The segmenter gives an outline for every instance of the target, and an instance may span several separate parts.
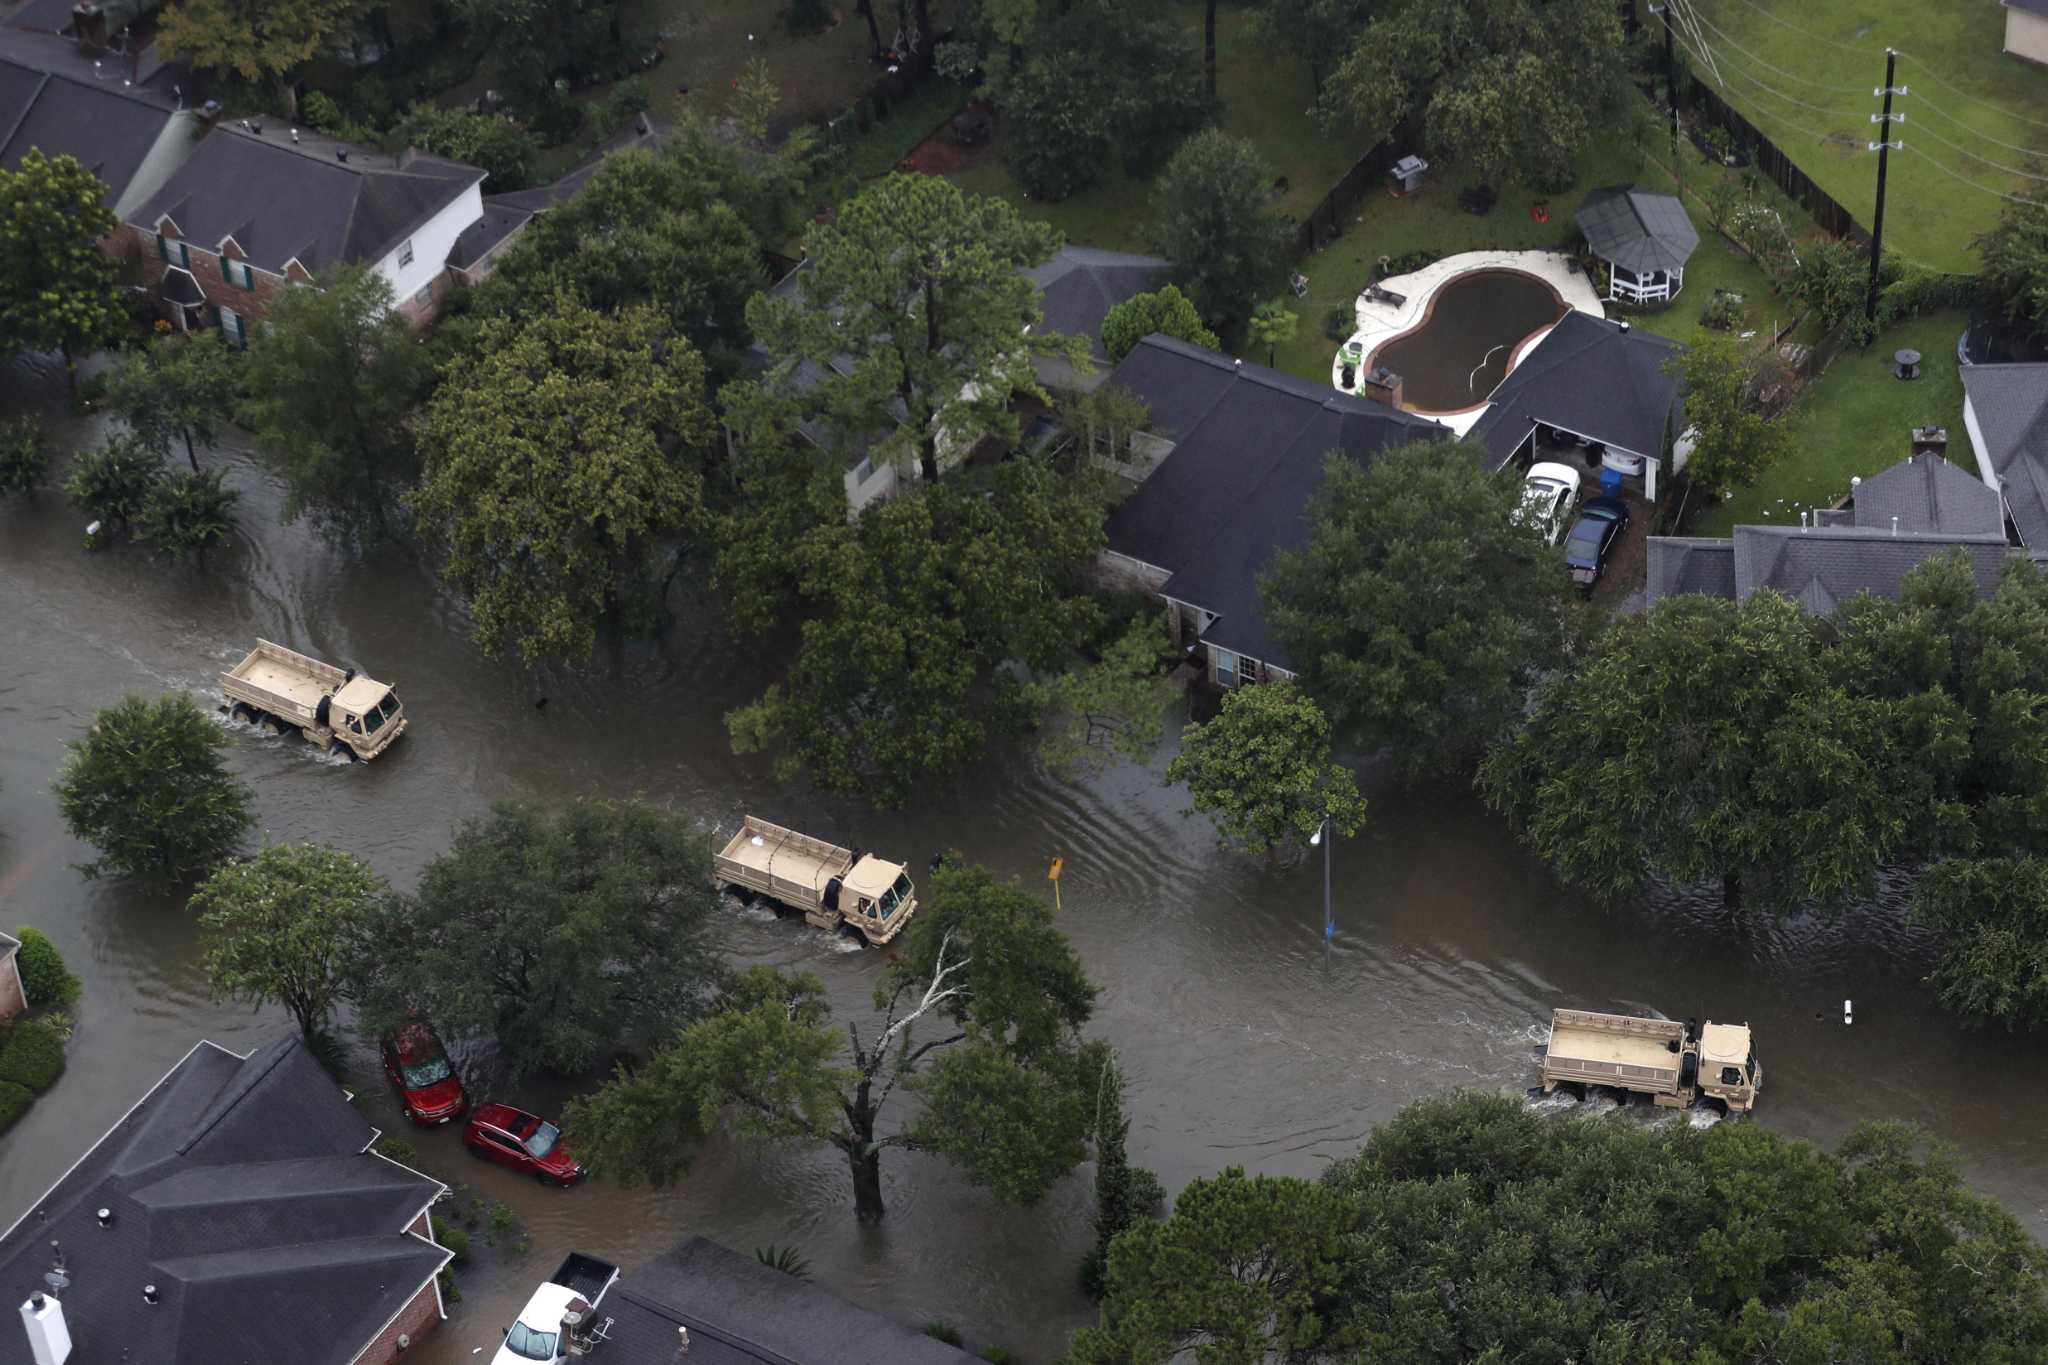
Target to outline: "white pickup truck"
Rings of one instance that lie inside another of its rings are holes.
[[[595,1315],[608,1289],[620,1278],[617,1266],[609,1262],[572,1250],[547,1282],[539,1287],[506,1333],[506,1340],[492,1360],[492,1365],[549,1365],[588,1354],[596,1342],[603,1339],[604,1322]]]
[[[296,729],[311,743],[356,761],[370,761],[385,751],[407,727],[407,717],[390,686],[261,639],[236,667],[219,675],[232,717],[252,724],[271,723],[281,734]]]

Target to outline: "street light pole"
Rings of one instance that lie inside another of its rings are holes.
[[[1310,845],[1322,844],[1324,854],[1325,869],[1324,886],[1325,928],[1324,937],[1326,944],[1333,940],[1335,928],[1331,900],[1331,858],[1330,819],[1326,816],[1316,833],[1311,836]]]

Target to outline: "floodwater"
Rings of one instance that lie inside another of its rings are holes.
[[[0,920],[47,929],[86,982],[68,1074],[0,1144],[0,1220],[11,1221],[200,1037],[245,1050],[287,1026],[283,1017],[209,1002],[184,909],[112,881],[84,882],[47,790],[68,738],[124,692],[213,694],[212,678],[260,635],[363,666],[398,684],[413,721],[406,739],[374,765],[333,765],[299,743],[236,731],[229,759],[258,794],[263,839],[322,839],[357,853],[405,886],[491,798],[643,794],[727,832],[746,809],[914,862],[951,847],[1040,888],[1051,856],[1065,857],[1063,924],[1102,991],[1093,1028],[1115,1043],[1129,1077],[1133,1156],[1174,1187],[1229,1166],[1310,1177],[1410,1099],[1459,1085],[1517,1092],[1534,1081],[1533,1047],[1554,1004],[1750,1021],[1767,1074],[1758,1122],[1826,1141],[1862,1117],[1914,1118],[1960,1149],[1971,1181],[2048,1236],[2047,1043],[1957,1028],[1920,984],[1929,945],[1902,925],[1896,896],[1838,918],[1787,923],[1730,920],[1711,899],[1673,898],[1607,913],[1582,906],[1470,799],[1376,791],[1368,830],[1334,849],[1336,941],[1323,944],[1320,866],[1274,867],[1225,854],[1159,778],[1167,756],[1078,785],[1053,780],[1013,754],[901,813],[778,787],[762,763],[730,755],[719,717],[762,682],[762,663],[701,623],[579,674],[532,675],[472,650],[462,608],[401,555],[354,560],[277,521],[277,492],[231,448],[202,457],[228,465],[246,498],[241,539],[204,568],[163,567],[133,545],[85,553],[75,513],[54,494],[0,511]],[[467,1160],[448,1130],[413,1135],[424,1165],[515,1208],[531,1248],[477,1245],[452,1317],[413,1357],[447,1365],[491,1349],[533,1285],[572,1247],[631,1265],[692,1233],[741,1249],[796,1244],[819,1285],[919,1324],[938,1317],[1043,1362],[1088,1315],[1073,1270],[1090,1237],[1088,1167],[1031,1210],[1000,1209],[937,1159],[891,1151],[883,1158],[889,1217],[876,1229],[855,1224],[843,1161],[828,1149],[750,1153],[715,1143],[675,1189],[545,1189]],[[881,959],[801,925],[734,909],[727,930],[737,957],[817,971],[842,1012],[862,1011]],[[357,1049],[357,1101],[392,1130],[405,1129],[367,1051]],[[48,370],[0,370],[0,407],[62,384]],[[508,1097],[551,1108],[564,1091],[544,1084]],[[91,426],[52,412],[64,440],[75,445]]]
[[[1555,290],[1540,278],[1514,269],[1485,269],[1462,274],[1443,285],[1431,299],[1428,313],[1421,325],[1383,345],[1368,359],[1370,367],[1387,367],[1404,378],[1403,402],[1421,412],[1452,412],[1483,402],[1506,374],[1520,342],[1538,330],[1556,322],[1566,309]]]

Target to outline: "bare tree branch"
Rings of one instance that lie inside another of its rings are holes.
[[[951,936],[949,931],[942,940],[933,977],[917,1007],[902,1019],[891,1024],[878,1041],[876,1051],[878,1055],[886,1054],[895,1036],[933,1008],[948,999],[964,994],[965,987],[944,985],[946,979],[969,964],[972,958],[964,958],[950,966],[945,962]]]

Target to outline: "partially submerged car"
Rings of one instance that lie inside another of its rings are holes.
[[[1578,471],[1562,463],[1538,462],[1530,468],[1524,478],[1522,499],[1514,514],[1516,524],[1536,531],[1542,535],[1546,544],[1556,544],[1564,532],[1567,515],[1579,496],[1581,477]]]
[[[504,1103],[488,1102],[478,1107],[464,1131],[463,1142],[472,1154],[534,1177],[544,1183],[570,1186],[583,1179],[586,1169],[571,1156],[562,1141],[559,1126]]]
[[[442,1044],[425,1019],[412,1017],[382,1039],[380,1051],[384,1067],[400,1098],[403,1114],[418,1125],[431,1126],[448,1123],[462,1114],[467,1106],[466,1094]]]
[[[1629,522],[1629,512],[1624,500],[1610,496],[1601,496],[1586,500],[1565,541],[1566,560],[1572,582],[1591,588],[1603,572],[1605,563]]]

